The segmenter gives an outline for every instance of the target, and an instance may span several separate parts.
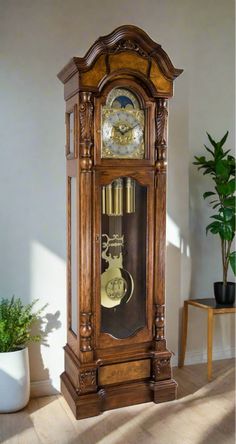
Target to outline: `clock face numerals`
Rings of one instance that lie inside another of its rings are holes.
[[[126,90],[116,89],[111,92],[107,100],[107,106],[103,107],[102,112],[102,158],[136,158],[140,159],[144,158],[144,112],[140,108],[137,100],[133,94]]]
[[[102,137],[103,144],[102,149],[103,157],[132,157],[143,158],[144,151],[143,130],[143,111],[124,111],[104,110],[103,114]]]

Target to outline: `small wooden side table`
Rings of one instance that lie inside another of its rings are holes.
[[[181,350],[179,363],[179,367],[182,367],[184,364],[186,348],[187,341],[188,319],[188,309],[189,305],[207,310],[208,317],[207,340],[207,367],[208,381],[212,380],[212,355],[213,337],[214,315],[230,313],[236,313],[236,307],[227,305],[218,305],[214,298],[207,298],[205,299],[192,299],[184,301],[183,317],[182,326],[182,333]]]

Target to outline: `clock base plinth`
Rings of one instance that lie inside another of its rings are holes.
[[[96,392],[87,394],[79,395],[74,387],[71,383],[65,371],[61,376],[61,392],[71,409],[76,419],[84,419],[84,418],[96,416],[102,413],[101,406],[101,397],[102,393]]]
[[[166,380],[157,382],[151,382],[150,385],[151,390],[153,390],[153,402],[156,403],[160,403],[170,401],[177,399],[177,389],[178,385],[176,381],[172,379],[168,379],[170,380]]]
[[[78,394],[76,390],[70,381],[65,371],[61,376],[61,392],[69,405],[76,419],[82,419],[98,415],[105,411],[127,406],[153,401],[155,403],[159,403],[176,399],[177,383],[172,379],[155,382],[149,380],[132,382],[115,386],[106,386],[99,388],[97,392],[84,394]]]

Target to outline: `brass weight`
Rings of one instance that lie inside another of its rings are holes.
[[[102,214],[105,214],[109,216],[123,216],[123,203],[124,181],[121,177],[111,182],[113,183],[102,187]],[[135,213],[135,181],[129,177],[125,179],[125,211],[128,213]]]
[[[126,180],[126,212],[129,213],[134,213],[135,211],[135,184],[134,180],[128,177]]]
[[[112,184],[110,184],[106,186],[106,200],[105,198],[106,204],[106,214],[109,216],[111,216],[113,212],[112,197]]]
[[[123,179],[119,178],[113,182],[113,187],[114,205],[114,210],[113,215],[116,216],[122,216],[123,214]]]

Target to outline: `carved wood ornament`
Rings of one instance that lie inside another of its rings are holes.
[[[155,340],[158,341],[164,339],[164,331],[165,313],[165,306],[163,305],[156,305],[155,318]]]
[[[138,43],[135,42],[131,40],[126,40],[124,39],[119,42],[112,48],[111,52],[115,53],[122,52],[126,50],[130,50],[135,52],[141,56],[148,59],[150,58],[148,53],[139,46]]]
[[[167,99],[160,98],[157,102],[156,125],[156,140],[157,160],[156,165],[158,172],[162,173],[166,171],[167,161],[166,155],[167,145],[167,128],[168,120]]]
[[[62,392],[77,419],[97,415],[106,410],[131,404],[151,401],[160,402],[175,399],[177,386],[171,375],[171,354],[166,347],[165,330],[165,233],[166,211],[166,182],[168,115],[168,101],[173,95],[173,81],[183,71],[174,67],[165,51],[142,30],[133,26],[128,25],[119,27],[107,36],[100,37],[83,57],[73,57],[58,75],[64,86],[67,131],[66,146],[67,178],[67,197],[68,277],[67,288],[68,320],[67,343],[65,347],[65,371],[61,376]],[[74,152],[71,146],[70,115],[73,111],[74,127]],[[72,237],[72,217],[75,218],[75,233]],[[76,195],[71,192],[73,178],[76,186]],[[104,148],[105,137],[113,141]],[[77,326],[72,329],[72,321],[76,316]],[[76,278],[72,283],[72,269],[76,274]],[[145,235],[145,216],[148,229]],[[72,246],[76,250],[72,256]],[[138,142],[140,147],[135,151]]]
[[[80,95],[79,118],[80,124],[80,147],[81,167],[82,171],[91,171],[92,166],[91,153],[91,149],[93,145],[93,113],[92,94],[89,92],[81,92]]]
[[[92,313],[85,313],[81,312],[80,315],[80,345],[81,343],[80,350],[83,352],[92,350],[92,346],[91,342],[92,340],[92,330],[91,319]]]
[[[95,390],[96,388],[96,370],[92,369],[86,369],[88,370],[81,371],[79,375],[79,386],[78,393],[87,393]]]

